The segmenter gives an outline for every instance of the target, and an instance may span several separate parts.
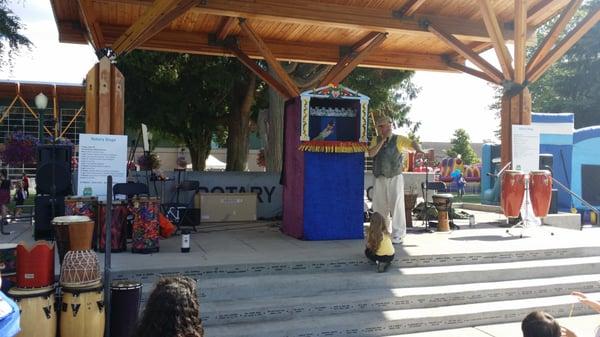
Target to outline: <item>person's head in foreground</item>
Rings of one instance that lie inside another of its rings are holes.
[[[196,282],[192,279],[188,277],[170,277],[158,280],[154,289],[148,298],[144,312],[138,323],[138,325],[133,337],[157,337],[161,336],[178,337],[203,337],[203,330],[199,314],[199,305],[196,292]]]
[[[543,311],[533,311],[524,318],[522,322],[521,327],[523,333],[523,337],[561,337],[561,328],[557,321],[549,314]]]

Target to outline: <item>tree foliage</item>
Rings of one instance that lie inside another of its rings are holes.
[[[190,151],[194,170],[205,170],[205,161],[209,154],[211,142],[215,137],[225,139],[229,114],[233,105],[239,103],[240,82],[250,81],[247,73],[235,59],[229,58],[143,51],[134,51],[119,60],[118,67],[125,76],[126,83],[125,87],[126,121],[128,127],[137,129],[141,122],[146,123],[151,129],[187,146]]]
[[[11,61],[19,52],[22,47],[30,48],[32,44],[30,40],[19,32],[23,29],[23,25],[20,20],[8,7],[7,0],[0,0],[0,69],[8,65],[8,67],[12,65]]]
[[[456,157],[460,154],[462,159],[464,163],[468,165],[479,162],[480,160],[470,144],[470,137],[465,129],[460,128],[455,131],[451,140],[452,147],[446,151],[448,156],[452,157]]]
[[[539,112],[555,113],[560,112],[572,112],[576,114],[575,123],[576,128],[600,124],[600,24],[597,24],[584,36],[554,65],[536,82],[530,86],[533,110]],[[593,0],[583,6],[583,10],[578,13],[577,18],[581,19],[589,10],[600,7],[600,0]],[[553,22],[550,22],[537,31],[538,42],[547,34]],[[568,28],[572,29],[579,20],[574,19]]]
[[[419,89],[410,81],[415,72],[398,70],[365,68],[355,68],[348,78],[343,81],[344,85],[352,89],[370,97],[369,106],[369,110],[377,114],[384,114],[390,116],[401,125],[414,125],[412,121],[408,120],[406,116],[410,110],[410,105],[407,103],[418,95]]]

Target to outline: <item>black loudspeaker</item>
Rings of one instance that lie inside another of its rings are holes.
[[[43,239],[48,240],[53,240],[54,234],[52,224],[53,215],[55,217],[64,215],[65,208],[64,203],[64,196],[57,196],[53,203],[51,197],[48,195],[37,195],[35,198],[35,207],[34,218],[35,222],[34,227],[34,236],[35,240],[39,240]],[[54,215],[52,210],[52,203],[54,205]]]
[[[542,170],[549,170],[551,171],[553,167],[553,154],[545,153],[540,153],[539,156],[539,169]]]
[[[55,185],[55,195],[59,195],[64,196],[72,194],[71,171],[72,146],[68,145],[38,145],[37,151],[36,190],[37,194],[52,194],[52,186]]]

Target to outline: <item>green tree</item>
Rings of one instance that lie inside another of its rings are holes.
[[[24,28],[19,18],[8,8],[7,0],[0,0],[0,68],[7,66],[12,66],[11,60],[17,55],[22,47],[30,48],[32,44],[30,40],[18,32]],[[4,57],[6,53],[7,58]]]
[[[585,35],[554,65],[536,82],[530,86],[532,97],[532,105],[533,111],[546,113],[569,112],[575,113],[575,126],[579,128],[594,125],[600,125],[600,75],[600,28],[600,24],[597,24]],[[600,6],[600,0],[592,0],[586,4],[576,17],[580,19],[591,9]],[[552,22],[543,26],[537,31],[538,41],[542,41],[542,37],[546,35],[552,26]],[[572,28],[578,20],[574,19],[568,28]]]
[[[456,157],[460,154],[462,159],[465,164],[469,165],[480,161],[475,152],[472,148],[470,144],[470,137],[464,129],[460,128],[455,131],[451,140],[452,147],[446,151],[448,156],[452,157]]]
[[[125,77],[126,124],[129,128],[138,128],[140,122],[146,123],[151,129],[185,145],[190,150],[193,170],[204,170],[206,159],[210,152],[211,140],[227,138],[232,151],[228,156],[228,170],[244,170],[247,156],[248,119],[254,99],[254,93],[257,83],[256,78],[250,74],[233,58],[227,58],[143,51],[135,51],[118,60],[118,66]],[[230,157],[242,156],[244,160],[230,159]],[[236,144],[233,139],[243,139]]]

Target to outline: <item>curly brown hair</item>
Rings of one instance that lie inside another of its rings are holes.
[[[379,248],[380,245],[383,238],[384,232],[387,232],[387,222],[385,218],[379,213],[376,212],[371,215],[370,220],[370,224],[367,231],[367,246],[371,251],[376,252]]]
[[[200,317],[199,304],[196,291],[196,283],[192,278],[182,276],[180,277],[171,277],[159,279],[149,297],[143,314],[132,337],[203,337],[204,333]]]

